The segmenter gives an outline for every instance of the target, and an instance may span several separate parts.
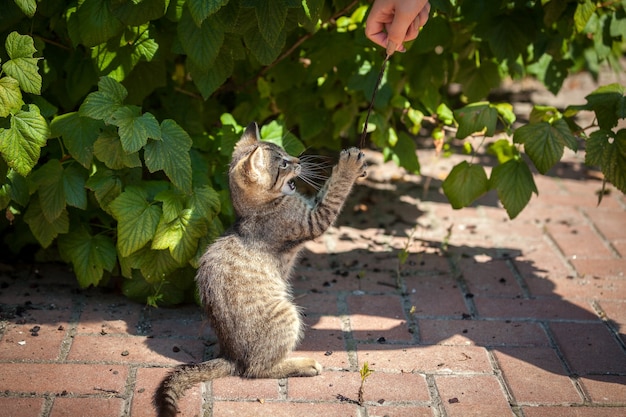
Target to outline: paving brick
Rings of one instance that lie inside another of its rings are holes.
[[[113,417],[122,416],[123,400],[116,398],[69,398],[57,397],[54,401],[50,415],[50,417]]]
[[[415,309],[414,315],[417,317],[431,317],[435,316],[460,317],[464,314],[469,314],[461,292],[456,283],[452,278],[446,275],[432,276],[405,277],[406,286],[407,290],[410,294],[410,300]]]
[[[626,259],[614,259],[609,257],[605,257],[602,259],[572,259],[571,261],[579,275],[583,276],[600,277],[610,277],[625,278],[626,264]]]
[[[534,348],[499,348],[493,352],[502,370],[506,382],[517,402],[543,404],[582,403],[582,399],[568,375],[564,366],[552,348]]]
[[[556,299],[552,297],[539,297],[531,299],[513,298],[495,298],[475,297],[474,300],[480,317],[485,318],[518,319],[536,319],[545,320],[564,319],[597,321],[598,317],[589,303],[585,301],[574,300]]]
[[[472,346],[412,346],[390,345],[359,344],[357,349],[359,369],[366,361],[371,369],[383,371],[400,372],[445,373],[458,372],[492,372],[491,366],[484,348]]]
[[[0,397],[0,409],[2,412],[3,416],[10,417],[39,417],[44,404],[44,398],[14,398]]]
[[[358,372],[337,372],[330,371],[311,378],[290,378],[288,381],[288,399],[307,400],[336,401],[340,398],[346,398],[356,401],[358,398],[358,391],[360,384],[360,376]]]
[[[435,376],[435,382],[448,417],[463,416],[461,417],[480,416],[513,416],[512,411],[501,387],[495,377],[486,375],[466,376],[445,376]]]
[[[412,336],[409,332],[407,320],[402,305],[402,299],[397,296],[374,296],[364,295],[362,296],[350,296],[347,301],[350,314],[350,323],[353,335],[355,339],[364,340],[377,340],[382,337],[389,341],[393,340],[398,341],[412,341]]]
[[[100,394],[104,390],[123,393],[128,371],[126,367],[117,365],[48,364],[15,363],[0,363],[0,391],[31,393],[54,393],[59,394],[63,393],[78,394]]]
[[[295,301],[298,306],[302,308],[302,312],[307,316],[315,315],[338,316],[337,295],[335,291],[331,289],[332,293],[328,294],[316,293],[306,293],[297,295]]]
[[[239,417],[316,417],[320,416],[329,417],[358,417],[358,409],[356,405],[352,404],[330,404],[308,403],[273,403],[267,402],[261,403],[257,401],[253,402],[230,402],[216,401],[213,406],[213,417],[224,417],[228,416]]]
[[[575,372],[582,375],[592,373],[626,373],[626,356],[603,323],[550,323],[550,327],[567,361]]]
[[[259,399],[264,400],[279,399],[279,390],[278,381],[274,379],[248,379],[236,377],[227,377],[217,379],[212,382],[212,394],[215,399],[220,400],[255,400]]]
[[[161,381],[170,370],[162,368],[139,368],[137,372],[135,386],[133,393],[133,399],[131,405],[131,417],[154,417],[156,413],[152,400],[154,394]],[[180,412],[180,416],[198,417],[202,416],[202,406],[201,385],[199,384],[186,391],[185,395],[179,400],[178,405]]]
[[[573,272],[563,260],[557,251],[544,240],[531,244],[525,247],[521,254],[513,259],[514,264],[521,275],[528,283],[530,279],[564,279],[569,276],[573,276]],[[535,295],[541,295],[542,293],[532,294]]]
[[[423,406],[381,406],[367,405],[367,416],[370,417],[432,417],[435,415],[431,407]]]
[[[622,300],[618,301],[601,300],[599,303],[601,309],[603,310],[611,324],[619,333],[622,340],[626,343],[626,296]]]
[[[613,256],[602,239],[582,220],[572,223],[566,222],[556,223],[549,223],[546,227],[550,234],[565,256],[569,259],[609,259]]]
[[[318,317],[308,317],[304,320],[307,326],[304,338],[296,349],[292,356],[303,356],[310,357],[316,360],[326,369],[348,369],[350,366],[345,348],[345,343],[341,326],[341,321],[338,317],[326,316],[320,316]]]
[[[578,276],[570,275],[564,278],[527,278],[526,281],[531,293],[536,296],[546,296],[561,297],[570,299],[574,298],[590,300],[608,299],[621,300],[626,296],[626,280],[597,275],[584,275]]]
[[[549,346],[549,342],[544,331],[535,323],[503,321],[459,320],[419,320],[418,325],[421,342],[427,344],[458,345],[499,346]]]
[[[129,301],[125,302],[120,302],[119,296],[101,296],[96,300],[92,300],[83,308],[77,328],[77,332],[84,333],[129,334],[137,334],[137,327],[141,312],[142,306]]]
[[[423,375],[408,373],[388,373],[375,371],[365,380],[364,395],[365,401],[384,403],[393,402],[427,402],[430,398],[426,381]],[[357,379],[361,376],[357,374]]]
[[[592,402],[596,403],[615,404],[626,404],[626,376],[602,375],[595,375],[580,378],[580,381],[584,388],[591,398]]]
[[[143,363],[174,364],[192,362],[200,362],[203,358],[204,344],[201,340],[178,339],[163,339],[140,336],[124,336],[120,337],[114,336],[77,335],[74,340],[67,360],[77,361]]]
[[[626,407],[569,407],[522,407],[525,417],[623,417],[626,413]]]
[[[56,310],[52,311],[42,310],[30,310],[21,318],[15,319],[12,323],[8,324],[4,335],[0,341],[0,360],[10,359],[15,360],[56,360],[61,351],[61,345],[69,328],[69,321],[71,314],[69,310]]]
[[[504,296],[513,297],[523,295],[522,289],[519,286],[511,270],[507,265],[506,260],[493,259],[487,256],[478,256],[470,259],[466,258],[461,259],[458,263],[458,267],[462,270],[464,278],[468,285],[468,289],[473,295],[496,296]]]
[[[150,324],[149,334],[156,338],[165,337],[207,339],[215,340],[216,338],[207,319],[205,318],[201,307],[197,305],[187,305],[176,308],[167,308],[149,309],[145,311],[145,315]]]
[[[612,242],[618,240],[624,239],[624,231],[626,227],[626,212],[622,209],[615,210],[600,206],[592,209],[588,208],[582,209],[605,238]]]

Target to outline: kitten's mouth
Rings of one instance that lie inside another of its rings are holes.
[[[294,193],[296,189],[295,179],[291,179],[284,184],[281,191],[282,191],[283,194],[290,195]]]

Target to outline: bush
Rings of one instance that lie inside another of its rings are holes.
[[[225,167],[243,126],[253,119],[263,123],[262,138],[284,145],[294,155],[309,147],[334,149],[356,143],[384,54],[364,37],[363,26],[369,3],[354,0],[287,0],[272,2],[241,0],[98,0],[62,1],[15,0],[4,5],[0,25],[4,48],[0,48],[0,179],[0,205],[7,211],[2,236],[13,255],[37,245],[40,257],[59,257],[72,264],[81,287],[102,284],[112,275],[125,277],[123,290],[129,297],[153,304],[174,304],[193,298],[193,271],[203,250],[232,221]],[[624,86],[606,85],[587,97],[587,105],[566,108],[534,107],[528,124],[517,127],[511,104],[482,101],[506,77],[536,76],[555,94],[568,73],[585,69],[595,75],[604,61],[618,69],[626,38],[626,1],[605,2],[560,0],[432,0],[431,19],[406,54],[395,54],[383,77],[368,128],[372,144],[410,172],[420,172],[414,137],[423,126],[431,129],[435,147],[476,135],[507,134],[490,148],[500,161],[488,177],[483,166],[465,161],[453,168],[442,187],[454,208],[465,207],[490,189],[495,189],[510,218],[516,217],[537,190],[529,166],[544,174],[562,157],[565,146],[575,150],[584,139],[588,164],[599,166],[607,180],[626,193],[626,129],[616,131],[618,120],[626,117]],[[583,129],[573,119],[580,111],[595,111],[596,123]],[[461,94],[449,94],[452,83],[461,85]]]

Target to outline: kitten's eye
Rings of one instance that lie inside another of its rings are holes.
[[[288,167],[289,163],[289,161],[285,159],[282,159],[281,163],[280,164],[280,168],[285,169]]]

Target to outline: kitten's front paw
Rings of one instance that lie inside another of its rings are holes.
[[[353,147],[343,150],[340,155],[338,166],[340,170],[346,170],[354,174],[355,178],[358,177],[365,177],[367,165],[365,161],[365,157],[364,153],[360,151],[360,149]]]

